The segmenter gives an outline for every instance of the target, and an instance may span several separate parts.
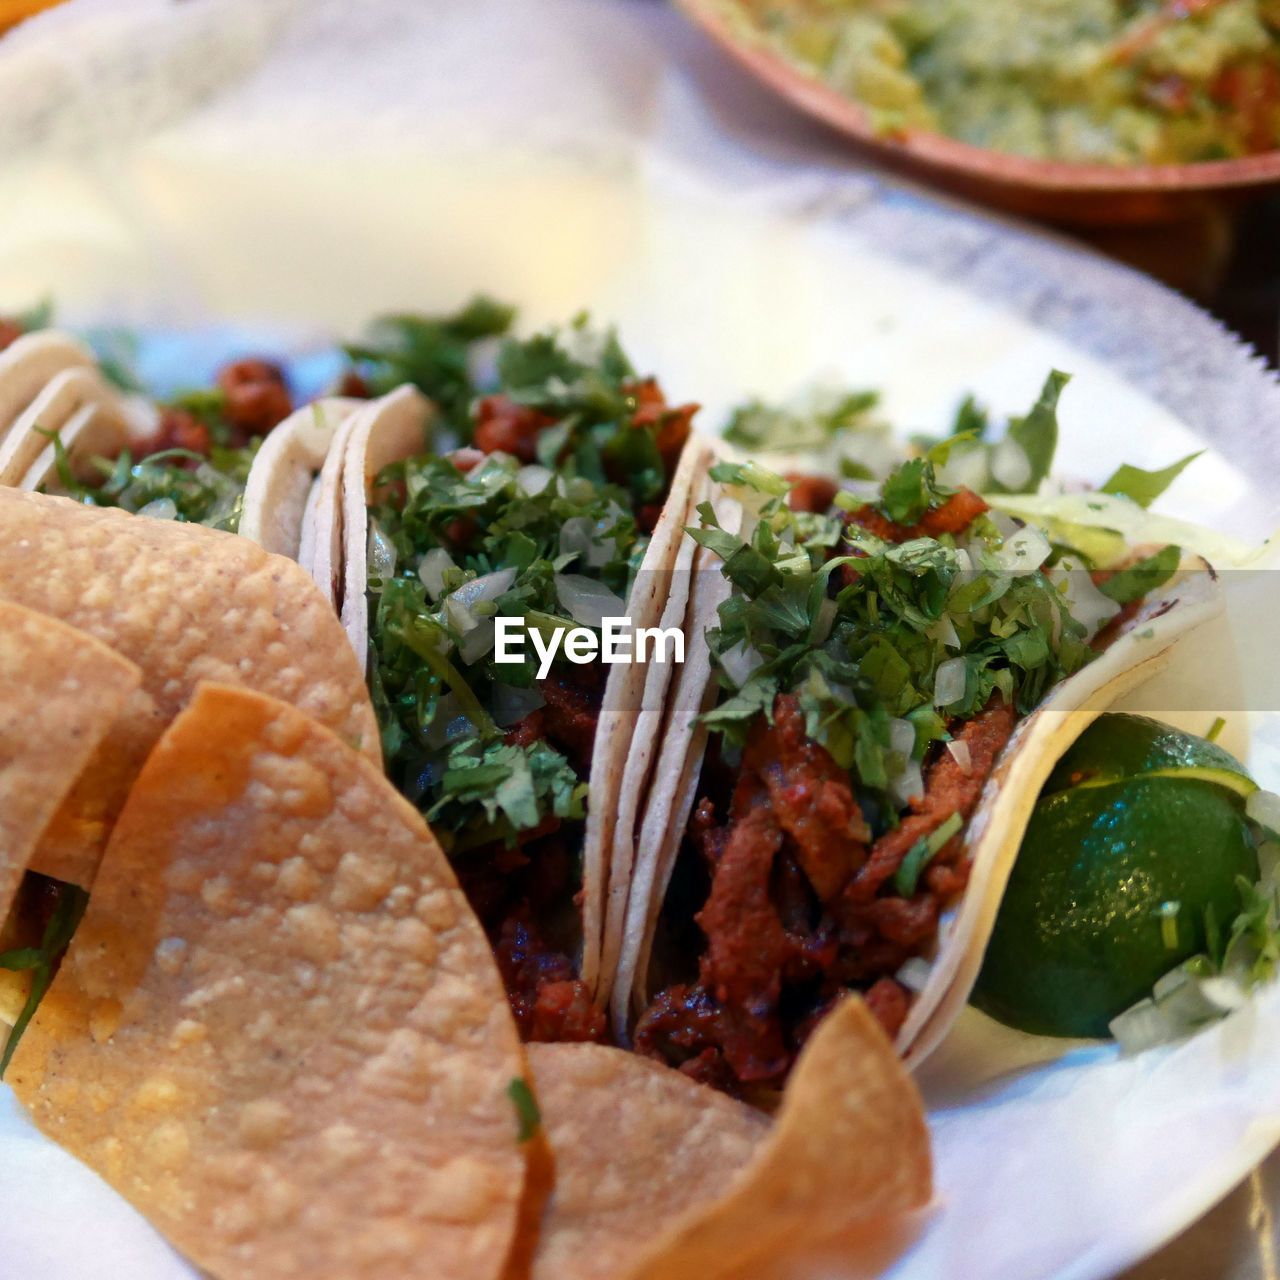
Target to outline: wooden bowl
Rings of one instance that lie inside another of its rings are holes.
[[[741,37],[725,19],[715,0],[675,0],[676,5],[748,72],[795,107],[839,131],[880,164],[962,195],[1017,213],[1066,224],[1101,225],[1171,221],[1193,216],[1208,203],[1220,203],[1225,196],[1238,199],[1269,185],[1280,184],[1280,149],[1237,159],[1174,165],[1109,166],[1034,159],[981,148],[932,132],[908,131],[889,137],[875,131],[866,107],[806,73],[766,47]]]

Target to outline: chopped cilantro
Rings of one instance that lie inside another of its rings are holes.
[[[1123,496],[1145,508],[1161,495],[1188,466],[1202,455],[1203,450],[1190,454],[1163,469],[1150,471],[1125,464],[1118,468],[1101,488],[1101,492]]]
[[[998,693],[1026,711],[1055,683],[1090,660],[1085,627],[1070,615],[1065,597],[1042,569],[1021,573],[974,568],[1003,542],[994,524],[980,515],[960,539],[950,534],[890,543],[833,515],[792,512],[770,484],[753,477],[755,522],[746,538],[722,529],[709,502],[699,508],[702,525],[693,536],[721,559],[733,590],[706,636],[723,693],[703,722],[729,744],[741,747],[759,715],[770,716],[778,693],[798,696],[809,736],[852,773],[858,793],[883,815],[895,811],[887,793],[906,762],[889,748],[891,719],[907,718],[916,730],[916,759],[946,735],[946,720],[972,718]],[[923,515],[950,495],[937,482],[930,459],[918,457],[888,476],[873,503],[887,517],[901,525],[918,524]],[[939,666],[956,658],[964,663],[963,692],[940,713],[933,703]],[[725,464],[714,475],[721,483],[743,485],[742,469]],[[928,857],[923,853],[901,876],[913,884]],[[744,652],[759,656],[748,672],[739,661]]]
[[[664,497],[670,478],[656,442],[657,422],[632,423],[643,389],[613,333],[593,334],[579,318],[568,330],[505,342],[498,357],[495,390],[548,416],[535,442],[553,476],[535,494],[525,491],[517,458],[495,454],[464,475],[448,458],[432,454],[393,464],[378,479],[386,499],[370,512],[395,555],[394,577],[370,576],[371,688],[389,774],[404,794],[427,814],[445,845],[455,854],[495,839],[509,841],[551,819],[573,821],[584,817],[585,782],[577,765],[544,739],[507,741],[512,718],[499,713],[513,689],[527,691],[532,709],[538,705],[537,658],[527,643],[525,664],[495,663],[493,652],[469,648],[473,619],[500,612],[543,634],[576,624],[561,602],[557,574],[583,575],[626,600],[648,541],[638,522],[639,507]],[[494,595],[462,614],[449,597],[465,583],[503,573]]]
[[[472,366],[477,343],[506,334],[515,316],[514,309],[479,295],[450,316],[429,316],[417,314],[387,315],[374,322],[365,341],[346,345],[345,351],[360,371],[373,395],[382,395],[407,382],[414,385],[437,404],[446,422],[466,439],[471,400],[479,388]]]
[[[1025,417],[1010,419],[1008,437],[1020,446],[1030,466],[1029,478],[1017,488],[1024,492],[1035,492],[1052,467],[1058,439],[1057,406],[1062,390],[1070,379],[1070,375],[1054,370],[1049,375],[1036,402]],[[997,491],[1008,491],[996,482],[992,487]]]
[[[926,458],[915,458],[904,463],[887,477],[882,486],[878,506],[888,519],[899,525],[908,526],[915,525],[932,506],[940,505],[952,493],[937,483],[933,463]]]
[[[1100,584],[1099,590],[1115,602],[1123,605],[1139,599],[1161,586],[1175,574],[1181,561],[1181,553],[1178,547],[1169,545],[1126,568],[1114,572]]]
[[[729,442],[753,451],[795,451],[821,448],[841,434],[869,430],[879,431],[879,426],[869,421],[869,416],[879,403],[879,393],[862,390],[844,393],[835,398],[820,398],[801,408],[784,408],[753,400],[735,411],[724,434]]]
[[[521,1144],[528,1142],[538,1133],[542,1122],[539,1106],[531,1088],[524,1078],[516,1077],[509,1082],[507,1093],[516,1110],[518,1123],[517,1141]]]
[[[82,889],[69,884],[62,887],[38,947],[23,947],[0,953],[0,969],[31,972],[31,987],[25,1003],[0,1056],[0,1079],[4,1075],[20,1040],[51,982],[55,971],[81,920],[88,902],[88,894]]]
[[[260,440],[238,449],[214,446],[209,459],[186,450],[173,449],[155,453],[135,463],[128,448],[114,459],[94,458],[86,462],[89,478],[75,473],[60,440],[53,434],[59,491],[89,506],[114,507],[136,513],[147,509],[180,521],[236,532],[241,518],[245,483]],[[172,509],[151,506],[171,502]]]

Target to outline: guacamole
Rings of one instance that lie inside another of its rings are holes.
[[[908,128],[940,132],[974,145],[1035,158],[1106,164],[1170,164],[1236,157],[1280,147],[1280,0],[927,0],[731,0],[733,15],[769,46],[870,109],[876,125],[888,134]]]

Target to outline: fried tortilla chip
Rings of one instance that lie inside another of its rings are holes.
[[[813,1261],[849,1250],[887,1260],[906,1238],[900,1219],[932,1195],[929,1139],[919,1094],[878,1023],[857,997],[849,997],[826,1018],[801,1054],[775,1120],[659,1064],[610,1048],[587,1044],[529,1045],[529,1064],[556,1167],[556,1180],[532,1269],[532,1280],[738,1280],[748,1276],[783,1275],[799,1256]]]
[[[140,669],[88,635],[58,621],[10,603],[0,602],[0,919],[2,923],[42,833],[141,681]]]
[[[878,1023],[858,997],[848,997],[824,1019],[797,1060],[772,1131],[724,1197],[708,1206],[696,1206],[665,1231],[655,1222],[656,1237],[641,1260],[624,1274],[628,1280],[707,1280],[762,1273],[825,1237],[837,1236],[861,1223],[887,1226],[904,1213],[925,1204],[931,1196],[931,1158],[921,1097]]]
[[[543,1218],[541,1240],[531,1270],[532,1280],[611,1280],[620,1275],[663,1226],[694,1206],[710,1203],[723,1195],[770,1131],[769,1119],[762,1112],[712,1090],[663,1065],[615,1048],[587,1043],[529,1044],[527,1051],[543,1123],[556,1163],[555,1188]]]
[[[139,688],[130,696],[44,832],[30,860],[28,870],[90,890],[110,832],[149,753],[166,725],[151,697]]]
[[[304,570],[286,558],[269,554],[244,538],[198,526],[87,507],[66,499],[0,488],[0,597],[45,612],[89,633],[143,668],[143,685],[167,723],[181,708],[200,679],[238,684],[290,703],[323,723],[376,762],[381,758],[376,720],[361,671],[339,623]]]
[[[486,940],[426,824],[372,765],[326,728],[281,702],[241,688],[203,683],[151,755],[114,830],[87,911],[52,987],[15,1055],[8,1079],[40,1128],[100,1173],[198,1266],[219,1278],[483,1278],[500,1276],[514,1233],[526,1166],[510,1083],[524,1074],[524,1056]]]

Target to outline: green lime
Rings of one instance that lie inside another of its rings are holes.
[[[1082,734],[1060,760],[1042,790],[1042,797],[1073,787],[1091,787],[1142,775],[1198,777],[1225,787],[1243,796],[1257,789],[1257,784],[1249,777],[1244,765],[1216,743],[1175,729],[1156,720],[1132,714],[1114,713],[1100,716]]]
[[[1150,992],[1156,981],[1180,962],[1206,949],[1206,913],[1211,907],[1218,925],[1227,926],[1240,909],[1235,877],[1258,878],[1257,855],[1237,791],[1199,777],[1161,773],[1066,789],[1040,799],[1028,825],[973,995],[974,1004],[1004,1023],[1040,1035],[1106,1037],[1110,1020]]]

